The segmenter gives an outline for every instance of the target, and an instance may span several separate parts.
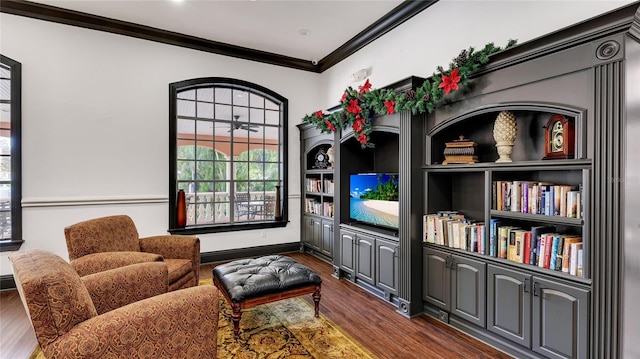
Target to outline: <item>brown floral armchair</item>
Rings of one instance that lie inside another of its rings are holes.
[[[219,315],[218,290],[212,285],[202,286],[166,293],[166,266],[161,263],[143,263],[101,272],[81,278],[78,274],[65,260],[50,252],[38,249],[31,249],[14,253],[9,256],[18,290],[35,332],[39,345],[48,359],[71,358],[216,358],[218,321]]]
[[[74,269],[82,276],[137,263],[160,261],[165,262],[168,269],[168,285],[170,291],[188,287],[197,286],[199,279],[200,255],[200,246],[199,239],[193,236],[163,235],[141,238],[132,219],[125,215],[117,215],[88,220],[68,226],[64,229],[69,258]]]

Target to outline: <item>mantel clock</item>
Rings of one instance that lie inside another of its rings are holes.
[[[545,127],[545,155],[543,159],[567,159],[574,158],[574,124],[573,120],[568,119],[564,116],[557,114],[551,116]]]

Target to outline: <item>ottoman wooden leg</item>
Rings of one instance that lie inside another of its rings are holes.
[[[321,297],[321,285],[319,285],[315,287],[315,291],[312,296],[314,301],[315,307],[315,317],[318,318],[319,316],[319,304]]]
[[[239,337],[239,324],[242,316],[241,305],[240,303],[235,303],[235,301],[232,305],[232,320],[234,328],[234,339],[238,339]]]

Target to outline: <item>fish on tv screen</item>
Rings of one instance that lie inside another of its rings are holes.
[[[350,194],[350,218],[354,221],[384,227],[397,229],[399,224],[398,178],[398,174],[378,173],[370,173],[366,174],[351,174],[349,186]]]

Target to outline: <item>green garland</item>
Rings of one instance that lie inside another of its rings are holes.
[[[315,124],[320,131],[328,133],[351,126],[356,134],[356,138],[363,148],[374,146],[369,137],[372,130],[371,118],[376,115],[391,114],[400,111],[410,111],[414,114],[431,113],[443,97],[453,91],[460,90],[460,85],[467,86],[470,72],[476,70],[482,65],[488,63],[490,54],[503,50],[490,42],[481,51],[475,51],[473,47],[462,51],[449,65],[448,71],[439,65],[431,78],[426,79],[422,85],[417,88],[398,93],[390,89],[372,89],[368,79],[357,91],[350,86],[345,91],[340,101],[342,110],[328,114],[318,111],[310,115],[305,115],[303,122]],[[516,40],[510,40],[505,48],[510,48],[516,44]]]

